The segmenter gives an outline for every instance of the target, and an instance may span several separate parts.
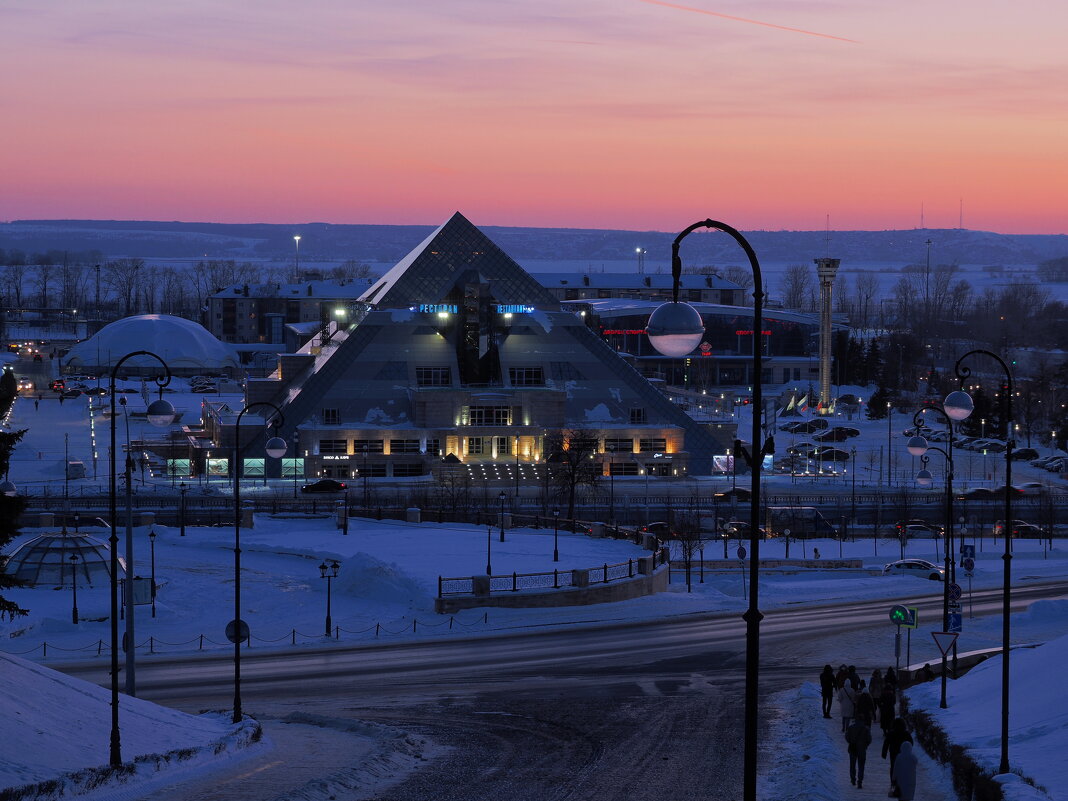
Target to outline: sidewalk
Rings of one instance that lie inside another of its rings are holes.
[[[889,761],[881,758],[883,736],[877,723],[874,727],[866,761],[864,787],[860,789],[850,783],[848,755],[836,701],[832,707],[831,718],[822,718],[820,692],[815,683],[805,683],[801,687],[778,694],[770,701],[780,713],[772,724],[771,741],[782,747],[780,752],[763,763],[768,766],[760,779],[759,797],[772,801],[842,801],[886,799],[889,788]],[[914,750],[918,760],[916,800],[921,801],[958,801],[948,774],[940,765],[934,762],[917,746]]]

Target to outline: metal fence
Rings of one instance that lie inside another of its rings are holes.
[[[487,576],[489,593],[516,592],[523,590],[553,590],[574,586],[574,570],[554,570],[550,572],[501,574]],[[637,560],[632,559],[622,562],[583,569],[587,573],[589,584],[605,584],[635,577],[637,570]],[[438,577],[438,597],[475,594],[475,585],[478,577]],[[670,556],[667,548],[660,548],[653,554],[655,567],[668,563]]]

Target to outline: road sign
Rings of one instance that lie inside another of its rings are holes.
[[[945,657],[952,647],[958,636],[957,632],[932,632],[932,635],[942,655]]]
[[[745,546],[739,546],[737,550],[737,556],[739,560],[745,560],[747,553]]]
[[[951,613],[959,613],[961,610],[961,604],[958,602],[950,602],[948,605],[948,611]]]
[[[961,544],[959,548],[961,559],[974,559],[975,555],[975,545]]]
[[[225,631],[226,638],[232,643],[241,643],[249,639],[250,633],[249,627],[245,621],[238,619],[230,621],[227,625]]]
[[[901,605],[894,605],[889,612],[890,621],[896,625],[908,628],[915,628],[916,624],[918,609]]]
[[[951,612],[948,616],[948,627],[950,632],[958,634],[962,631],[962,614],[959,612]]]
[[[972,571],[974,570],[975,562],[973,557],[965,557],[962,561],[962,566],[970,577]]]
[[[951,602],[956,602],[960,600],[963,594],[963,591],[959,584],[954,583],[950,583],[947,589],[948,593],[948,597]]]

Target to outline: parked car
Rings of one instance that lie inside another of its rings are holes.
[[[1015,519],[1013,520],[1012,538],[1023,537],[1036,537],[1040,538],[1045,536],[1045,532],[1041,527],[1023,520]],[[993,533],[995,537],[1002,536],[1005,529],[1004,520],[997,520],[994,524],[993,529]]]
[[[1036,458],[1039,456],[1038,451],[1033,448],[1024,447],[1013,451],[1012,455],[1012,459],[1031,460]]]
[[[841,442],[847,439],[858,436],[860,433],[858,429],[842,426],[838,426],[827,430],[813,437],[815,441],[822,442]]]
[[[723,527],[728,536],[738,538],[747,538],[750,536],[751,526],[748,521],[730,521]],[[761,538],[767,538],[767,532],[762,528],[758,528],[758,533]]]
[[[346,484],[337,480],[325,478],[327,479],[321,479],[313,483],[302,486],[301,493],[332,493],[346,491]]]
[[[80,396],[83,394],[82,390],[74,388],[69,388],[62,391],[61,396],[63,398],[75,398]]]
[[[906,520],[898,520],[894,527],[899,534],[903,531],[907,532],[911,536],[920,536],[924,537],[941,536],[944,534],[944,527],[940,525],[931,523],[922,519],[910,519]]]
[[[85,391],[85,394],[89,396],[106,396],[108,392],[107,388],[103,387],[91,387]]]
[[[911,575],[935,581],[944,581],[944,568],[926,560],[918,559],[903,559],[884,565],[883,575]]]

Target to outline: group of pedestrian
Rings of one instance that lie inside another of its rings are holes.
[[[883,735],[881,754],[883,759],[889,758],[891,787],[889,795],[906,801],[912,801],[915,792],[917,759],[912,750],[914,743],[904,720],[896,715],[897,699],[897,678],[893,668],[888,668],[884,674],[878,669],[874,670],[868,682],[860,678],[854,666],[841,665],[837,672],[828,663],[820,675],[822,713],[825,718],[831,718],[832,703],[837,698],[842,731],[848,747],[850,781],[859,788],[863,787],[867,750],[872,741],[871,725],[878,718]]]

